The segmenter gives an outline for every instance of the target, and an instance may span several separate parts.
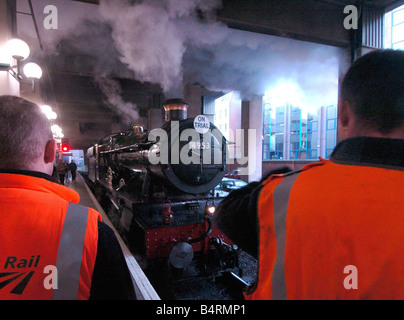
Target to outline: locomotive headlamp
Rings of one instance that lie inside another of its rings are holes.
[[[208,206],[206,209],[208,213],[212,215],[213,214],[215,213],[216,208],[213,206]]]
[[[216,207],[214,202],[212,201],[207,201],[206,203],[205,210],[205,214],[210,216],[214,214],[216,210]]]

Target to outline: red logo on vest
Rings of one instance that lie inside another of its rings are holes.
[[[40,255],[32,256],[28,259],[19,259],[15,256],[11,256],[7,257],[4,265],[3,270],[9,270],[12,272],[6,272],[0,273],[0,290],[12,283],[17,285],[11,289],[10,293],[15,294],[21,295],[24,291],[35,272],[36,271],[23,271],[19,272],[14,270],[18,269],[35,268],[39,265]]]

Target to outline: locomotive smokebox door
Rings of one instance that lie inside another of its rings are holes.
[[[184,243],[179,243],[173,247],[170,253],[169,258],[170,262],[175,268],[179,269],[183,269],[187,267],[192,261],[194,256],[194,252],[192,247],[190,244],[186,243],[182,242]]]

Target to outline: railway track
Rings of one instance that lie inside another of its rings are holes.
[[[199,271],[196,266],[192,264],[187,269],[183,270],[177,274],[178,278],[168,277],[168,274],[163,271],[166,267],[154,268],[146,269],[145,272],[156,291],[163,300],[240,300],[244,299],[242,294],[243,284],[228,273],[212,278],[208,278],[198,277]],[[240,267],[243,271],[243,277],[244,281],[251,282],[255,278],[257,267],[257,260],[244,252],[240,252]]]

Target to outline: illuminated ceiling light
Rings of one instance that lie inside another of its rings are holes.
[[[40,107],[42,111],[47,117],[50,120],[55,120],[57,117],[57,115],[52,109],[49,105],[42,105]]]
[[[16,59],[16,65],[11,65],[11,63],[0,63],[0,71],[4,71],[9,72],[19,83],[23,80],[21,73],[21,61],[27,59],[30,54],[30,49],[28,45],[23,40],[14,38],[8,41],[4,47],[5,54],[9,57]],[[31,62],[24,65],[24,73],[26,77],[32,81],[32,92],[35,92],[35,80],[42,78],[42,70],[39,65]]]
[[[56,132],[60,132],[63,130],[57,125],[52,125],[51,130],[56,133]]]
[[[32,92],[35,92],[35,80],[39,80],[42,76],[42,70],[38,64],[31,62],[25,65],[23,70],[26,77],[32,81]]]
[[[48,105],[43,105],[39,107],[41,108],[41,110],[46,114],[50,113],[51,111],[52,113],[52,108]]]
[[[10,54],[14,59],[19,60],[25,60],[30,54],[30,49],[26,42],[20,39],[15,38],[10,40],[6,43],[6,49],[9,55]]]
[[[53,134],[54,138],[63,138],[64,136],[62,132],[62,129],[57,125],[52,125],[51,129]]]
[[[52,111],[49,115],[47,115],[49,120],[53,120],[57,119],[57,114],[56,113]]]
[[[31,62],[26,64],[25,65],[23,69],[23,70],[26,77],[33,80],[38,79],[40,79],[42,76],[42,71],[41,67],[38,64]]]

